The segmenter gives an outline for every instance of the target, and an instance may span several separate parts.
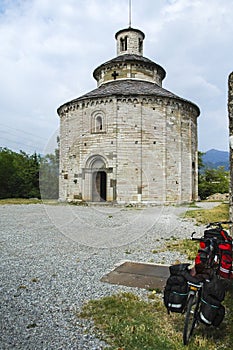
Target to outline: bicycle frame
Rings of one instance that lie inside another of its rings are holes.
[[[189,281],[187,282],[190,289],[189,291],[189,295],[196,294],[197,291],[201,289],[199,288],[202,288],[203,284],[203,282],[195,283]]]
[[[198,314],[200,305],[201,297],[201,292],[203,284],[203,282],[198,283],[188,282],[189,290],[187,301],[187,303],[185,309],[186,314],[185,319],[183,334],[183,341],[184,345],[187,345],[195,327],[198,321]]]

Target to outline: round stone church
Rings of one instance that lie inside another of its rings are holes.
[[[140,30],[129,27],[121,30],[116,33],[117,56],[94,69],[93,75],[97,82],[97,88],[71,101],[67,102],[58,108],[58,113],[60,117],[60,171],[59,194],[60,200],[67,201],[82,200],[88,202],[110,202],[122,204],[132,203],[155,204],[187,203],[197,199],[198,160],[197,143],[197,118],[200,113],[198,106],[189,101],[182,98],[163,88],[162,83],[166,75],[165,69],[151,60],[143,56],[144,33]]]

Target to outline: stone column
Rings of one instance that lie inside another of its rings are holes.
[[[228,109],[229,125],[229,129],[230,157],[230,194],[229,199],[230,211],[229,209],[230,220],[232,220],[233,221],[233,175],[233,72],[229,75],[228,84]]]

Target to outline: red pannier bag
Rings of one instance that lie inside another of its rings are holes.
[[[233,259],[232,248],[232,241],[228,242],[224,242],[219,244],[220,264],[219,271],[219,275],[223,278],[233,278],[233,272],[232,263]]]
[[[205,269],[205,265],[208,258],[209,251],[207,242],[208,238],[215,237],[220,243],[218,244],[219,252],[220,263],[219,270],[219,275],[223,278],[233,278],[233,269],[232,264],[233,260],[232,247],[232,239],[230,235],[224,230],[217,228],[213,229],[205,230],[204,235],[204,239],[200,241],[200,246],[197,255],[195,259],[195,265],[196,273],[201,273]]]
[[[196,274],[204,274],[207,267],[206,265],[209,257],[210,251],[210,247],[208,243],[208,241],[205,241],[204,239],[200,241],[199,249],[198,250],[198,254],[196,255],[195,262],[195,268]]]
[[[205,255],[204,251],[206,247],[206,243],[204,241],[200,241],[200,250],[199,248],[198,253],[195,259],[195,265],[204,264],[207,256]]]

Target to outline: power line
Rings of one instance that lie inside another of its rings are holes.
[[[24,136],[22,136],[16,132],[13,131],[13,132],[6,130],[0,130],[1,135],[0,137],[5,137],[5,135],[9,135],[11,138],[15,139],[17,137],[21,139],[19,140],[25,140],[26,142],[28,141],[35,142],[35,137],[30,136],[30,137],[26,135]]]
[[[1,126],[6,127],[9,129],[10,129],[21,132],[25,134],[31,135],[31,136],[39,138],[45,141],[46,141],[46,139],[42,137],[32,133],[26,131],[21,129],[10,127],[12,126],[8,126],[4,124],[0,123]]]
[[[22,142],[16,141],[11,140],[4,137],[2,139],[6,141],[17,145],[18,147],[23,146],[26,148],[29,148],[35,152],[35,148],[32,146],[28,144]],[[39,146],[38,148],[41,150],[43,149]],[[4,148],[5,148],[5,146],[1,147]],[[7,146],[6,148],[8,148]]]

